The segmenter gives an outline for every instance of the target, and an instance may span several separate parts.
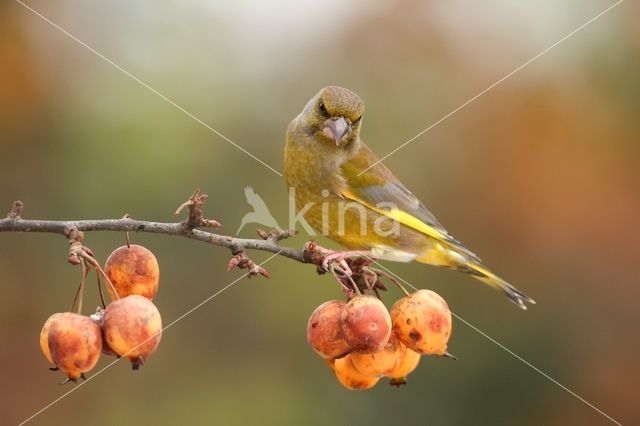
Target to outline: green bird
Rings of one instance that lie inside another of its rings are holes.
[[[295,204],[299,212],[314,229],[350,250],[329,256],[325,261],[361,254],[378,259],[407,262],[414,261],[464,272],[503,293],[520,308],[526,309],[525,302],[536,303],[532,299],[490,271],[477,256],[452,237],[433,215],[378,159],[360,137],[364,107],[364,103],[358,95],[342,87],[330,86],[322,89],[309,101],[302,111],[288,126],[285,151],[285,182],[295,193]]]

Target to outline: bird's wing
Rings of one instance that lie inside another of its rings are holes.
[[[478,257],[462,246],[459,242],[449,235],[445,228],[441,225],[435,217],[382,163],[376,163],[378,159],[363,142],[357,155],[342,165],[342,173],[347,185],[342,194],[346,198],[358,202],[375,211],[401,223],[439,241],[447,243],[471,257],[479,261]],[[374,163],[373,167],[369,168]]]

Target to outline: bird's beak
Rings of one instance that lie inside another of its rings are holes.
[[[323,132],[326,136],[335,140],[336,146],[339,145],[343,138],[349,131],[349,125],[346,120],[342,116],[337,118],[330,118],[324,122],[325,126]]]

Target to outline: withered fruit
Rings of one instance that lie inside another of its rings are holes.
[[[110,254],[105,264],[105,271],[120,297],[124,297],[135,294],[143,296],[150,300],[153,299],[157,292],[159,284],[159,266],[156,258],[151,251],[141,245],[133,245],[119,247]],[[112,299],[116,299],[111,289],[107,287]]]
[[[340,326],[340,319],[346,305],[345,301],[336,300],[332,300],[322,304],[314,310],[309,319],[307,327],[307,340],[316,353],[326,359],[333,359],[341,357],[351,352],[352,348],[345,339]]]
[[[381,351],[387,343],[391,334],[391,318],[384,304],[376,297],[369,295],[359,295],[352,298],[347,304],[342,314],[340,322],[343,334],[346,340],[355,351],[363,353],[372,353]]]
[[[56,366],[67,374],[70,380],[75,381],[95,366],[100,356],[102,348],[102,338],[100,325],[88,317],[75,313],[67,312],[51,316],[47,339],[51,359]]]
[[[153,303],[145,297],[138,295],[130,295],[108,305],[104,313],[103,334],[106,344],[119,356],[128,358],[131,362],[133,369],[138,369],[150,356],[157,348],[160,342],[162,333],[162,325],[160,313]]]
[[[444,299],[436,293],[430,290],[422,289],[397,301],[393,306],[391,310],[393,329],[399,340],[411,349],[423,355],[444,355],[447,349],[447,345],[452,331],[452,320],[451,313]]]

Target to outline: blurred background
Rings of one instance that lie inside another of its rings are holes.
[[[455,236],[480,255],[496,271],[539,302],[525,313],[467,276],[414,264],[385,264],[416,287],[433,289],[444,296],[455,313],[625,425],[640,423],[637,405],[640,345],[638,337],[640,177],[640,6],[627,0],[384,161]],[[484,1],[261,2],[33,1],[28,5],[281,172],[285,127],[319,88],[332,83],[350,88],[366,101],[363,138],[382,157],[614,3],[606,0]],[[267,264],[272,279],[243,280],[164,332],[161,346],[143,369],[134,373],[124,361],[116,364],[32,420],[31,424],[224,424],[228,425],[477,424],[609,424],[609,420],[462,322],[455,319],[450,349],[460,360],[424,359],[405,387],[396,390],[384,383],[366,392],[345,391],[305,342],[306,319],[317,305],[342,295],[329,276],[319,276],[309,267],[278,257]],[[174,222],[173,210],[198,186],[211,196],[205,212],[223,223],[222,233],[233,234],[248,211],[243,189],[250,185],[263,197],[281,224],[287,223],[287,193],[282,179],[18,3],[9,1],[0,3],[0,204],[8,211],[14,199],[25,201],[25,218],[66,219],[132,217]],[[68,309],[81,273],[66,263],[67,242],[56,234],[4,234],[0,234],[0,363],[4,367],[0,390],[0,411],[5,424],[18,423],[75,386],[58,386],[64,375],[50,372],[37,344],[40,328],[50,314]],[[225,272],[229,252],[180,238],[138,233],[133,240],[155,251],[163,272],[156,302],[167,324],[242,274]],[[86,242],[102,260],[124,241],[124,234],[90,233]],[[98,302],[93,282],[85,297],[86,313]],[[285,243],[299,248],[308,237],[302,235]],[[393,289],[384,297],[389,307],[400,294]],[[251,224],[240,235],[254,236]],[[105,367],[112,359],[103,358],[97,368]]]

